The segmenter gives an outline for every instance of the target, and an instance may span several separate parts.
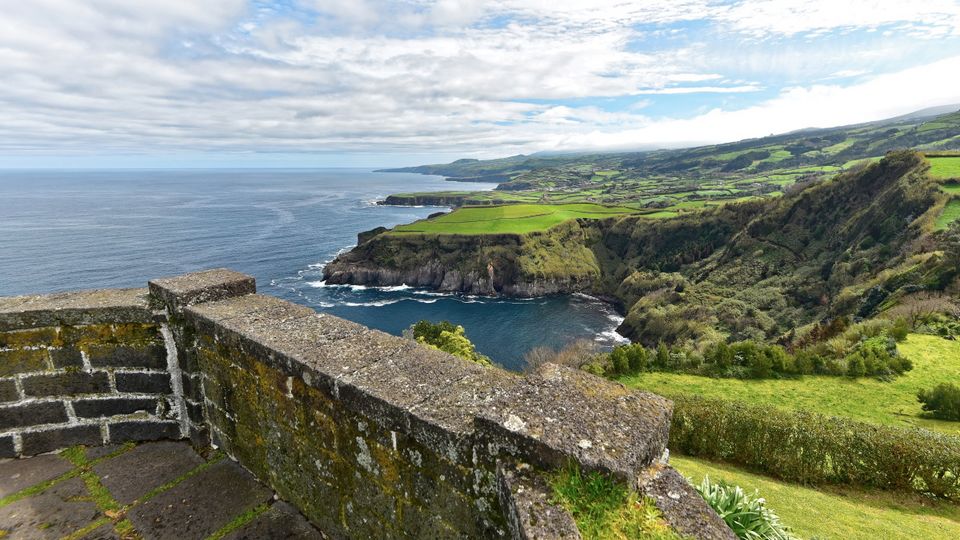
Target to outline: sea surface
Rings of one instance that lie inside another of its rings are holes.
[[[479,350],[507,368],[522,369],[524,352],[538,345],[559,346],[575,338],[588,338],[607,348],[620,339],[613,331],[620,319],[609,306],[585,296],[549,297],[525,300],[495,299],[441,294],[402,287],[380,289],[324,285],[321,268],[339,252],[355,245],[357,233],[379,226],[388,227],[425,217],[438,208],[385,207],[373,204],[392,192],[493,189],[494,184],[452,183],[440,177],[353,169],[296,170],[242,170],[0,171],[0,296],[110,287],[144,287],[148,279],[216,267],[227,267],[256,276],[258,290],[398,335],[418,319],[449,320],[463,325]]]

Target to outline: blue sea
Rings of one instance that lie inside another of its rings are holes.
[[[438,208],[385,207],[373,204],[392,192],[493,189],[493,184],[459,184],[431,176],[352,169],[298,170],[217,170],[0,171],[0,296],[110,287],[143,287],[148,279],[216,267],[227,267],[256,276],[257,290],[398,335],[418,319],[449,320],[463,325],[479,350],[509,369],[522,369],[524,352],[538,345],[559,346],[575,338],[588,338],[607,348],[621,339],[612,331],[621,320],[609,306],[585,296],[570,296],[517,300],[446,295],[403,287],[378,289],[326,286],[322,281],[322,265],[356,243],[356,233],[380,226],[388,227],[425,217]]]

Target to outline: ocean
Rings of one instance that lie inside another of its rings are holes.
[[[432,176],[353,169],[294,170],[220,170],[0,171],[0,296],[112,287],[141,287],[152,278],[216,267],[227,267],[256,276],[259,292],[276,296],[398,335],[417,320],[448,320],[463,325],[478,349],[508,369],[521,370],[525,351],[540,345],[558,347],[573,339],[588,338],[607,348],[622,340],[613,330],[621,320],[610,306],[582,295],[521,299],[501,299],[447,295],[403,287],[377,289],[326,285],[322,281],[322,265],[356,243],[356,233],[380,226],[388,227],[425,217],[438,208],[386,207],[373,204],[392,192],[493,189],[494,184],[454,183]]]

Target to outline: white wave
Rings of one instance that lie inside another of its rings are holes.
[[[630,343],[630,340],[616,332],[615,329],[602,332],[595,337],[595,341],[603,342],[624,343]]]

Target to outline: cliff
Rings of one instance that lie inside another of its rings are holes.
[[[463,235],[379,234],[328,264],[323,271],[327,283],[378,286],[410,285],[442,291],[469,294],[529,297],[591,290],[599,281],[601,272],[596,256],[588,247],[587,235],[592,232],[578,221],[571,221],[543,232],[523,234]]]
[[[384,233],[376,235],[328,265],[324,272],[327,282],[384,286],[404,284],[443,291],[486,295],[529,296],[583,291],[615,300],[628,316],[619,331],[634,340],[649,344],[720,339],[771,339],[823,318],[846,315],[875,316],[883,299],[896,299],[925,290],[941,290],[956,278],[956,268],[944,262],[932,224],[947,197],[927,175],[928,164],[918,152],[893,152],[878,163],[802,189],[796,189],[779,198],[733,203],[665,220],[631,216],[599,220],[571,220],[543,232],[518,235],[423,235]],[[914,260],[921,255],[925,262],[920,269]]]

